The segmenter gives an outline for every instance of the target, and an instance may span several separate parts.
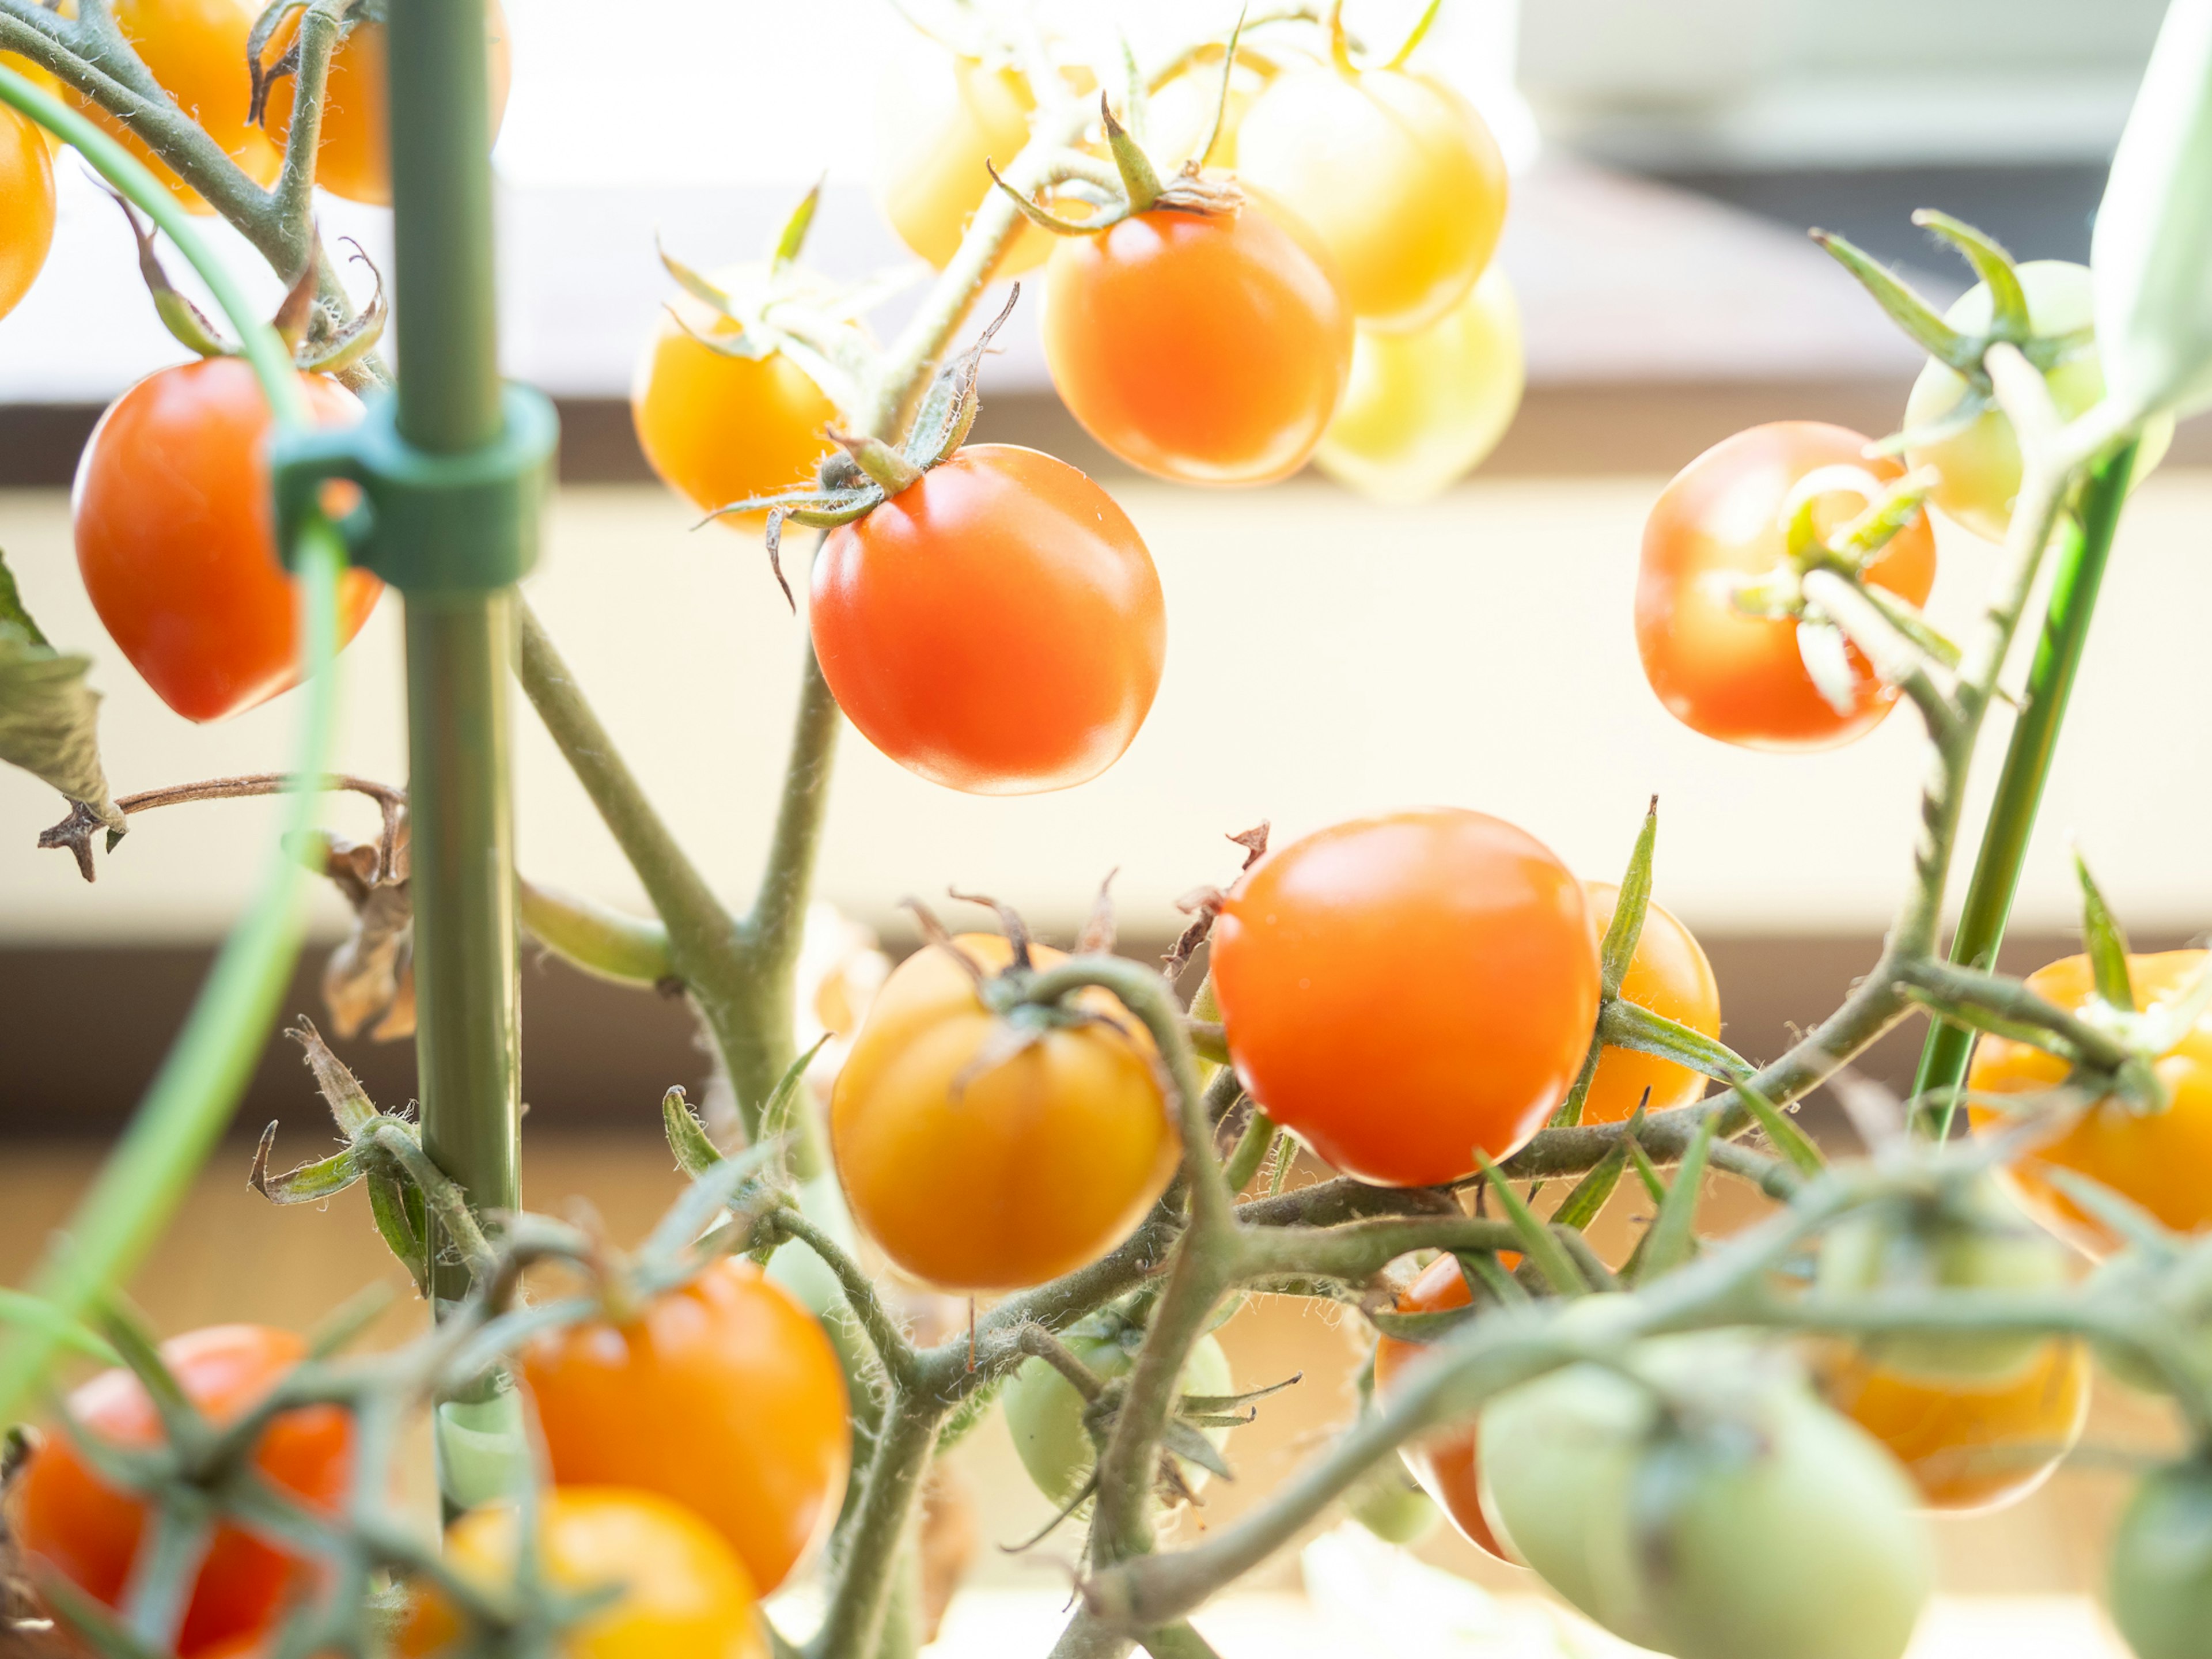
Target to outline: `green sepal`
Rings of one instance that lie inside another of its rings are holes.
[[[1126,213],[1132,216],[1146,213],[1158,199],[1164,186],[1139,141],[1117,120],[1103,93],[1100,100],[1102,122],[1109,152],[1121,179],[1127,204]]]
[[[2163,1261],[2176,1259],[2190,1247],[2190,1239],[2168,1229],[2148,1211],[2112,1188],[2073,1170],[2047,1164],[2039,1173],[2072,1202],[2134,1247]]]
[[[1693,1226],[1696,1207],[1718,1123],[1718,1113],[1708,1111],[1701,1119],[1655,1217],[1623,1270],[1623,1279],[1636,1285],[1661,1276],[1691,1260],[1697,1251]]]
[[[1066,220],[1051,212],[1006,182],[988,159],[985,167],[994,185],[1009,197],[1026,219],[1051,234],[1061,236],[1080,236],[1095,234],[1130,216],[1132,210],[1124,201],[1098,216],[1079,221]]]
[[[1966,258],[1981,281],[1990,288],[1992,302],[1992,334],[1995,338],[2016,342],[2030,337],[2032,328],[2026,296],[2018,277],[2015,264],[2008,251],[1979,228],[1938,210],[1923,209],[1912,214],[1912,223],[1942,238]]]
[[[2111,1007],[2126,1012],[2135,1012],[2136,1006],[2128,963],[2129,944],[2124,931],[2112,914],[2079,849],[2075,850],[2074,862],[2082,898],[2082,925],[2085,949],[2092,969],[2096,994]]]
[[[1162,1426],[1161,1446],[1178,1458],[1205,1469],[1224,1480],[1234,1481],[1233,1473],[1221,1453],[1194,1425],[1172,1418]]]
[[[1397,50],[1385,63],[1384,67],[1392,70],[1401,69],[1426,37],[1440,12],[1443,0],[1429,0],[1429,3]]]
[[[1825,1170],[1827,1161],[1793,1116],[1782,1111],[1746,1078],[1739,1078],[1734,1085],[1736,1094],[1778,1152],[1808,1178]]]
[[[1149,82],[1125,30],[1116,30],[1121,61],[1126,127],[1135,142],[1140,145],[1150,141]]]
[[[238,356],[240,349],[223,337],[214,324],[191,300],[174,287],[158,256],[151,227],[142,222],[137,210],[123,195],[103,185],[102,188],[123,211],[136,240],[138,268],[161,324],[175,341],[203,359]],[[296,343],[288,342],[288,351]]]
[[[1392,1339],[1418,1344],[1429,1344],[1475,1317],[1481,1309],[1472,1302],[1455,1308],[1411,1313],[1381,1309],[1368,1315],[1369,1321],[1377,1331]]]
[[[353,1073],[334,1054],[311,1021],[301,1016],[298,1024],[285,1033],[301,1045],[319,1090],[338,1128],[349,1142],[356,1140],[382,1115]]]
[[[122,1364],[121,1357],[111,1343],[45,1299],[27,1291],[0,1286],[0,1324],[17,1325],[45,1334],[58,1344],[82,1355],[111,1365]]]
[[[757,1177],[781,1149],[778,1143],[761,1142],[725,1158],[696,1179],[658,1222],[639,1255],[648,1259],[672,1260],[688,1249],[714,1215],[726,1207],[744,1184]]]
[[[1544,1222],[1539,1219],[1507,1181],[1487,1153],[1477,1149],[1475,1153],[1491,1192],[1521,1238],[1527,1256],[1557,1294],[1565,1297],[1588,1294],[1592,1286],[1572,1256]]]
[[[757,1118],[759,1139],[765,1143],[791,1133],[800,1093],[811,1063],[833,1036],[827,1031],[784,1069],[760,1109]]]
[[[770,254],[771,270],[779,270],[799,259],[818,209],[826,174],[817,179],[795,207],[783,226]]]
[[[1194,155],[1194,162],[1201,169],[1210,163],[1226,121],[1239,48],[1249,8],[1248,2],[1240,7],[1239,14],[1225,46],[1221,76],[1215,112],[1204,142]],[[1408,52],[1425,29],[1441,0],[1431,0],[1431,8],[1405,49]]]
[[[1633,958],[1645,921],[1651,892],[1653,857],[1656,846],[1657,796],[1653,796],[1620,883],[1613,912],[1600,948],[1601,997],[1607,1000],[1614,998]]]
[[[389,307],[380,271],[371,264],[375,287],[368,304],[319,344],[311,344],[295,350],[295,365],[305,373],[337,375],[362,361],[380,343],[389,320]]]
[[[1632,1164],[1649,1196],[1655,1203],[1663,1202],[1668,1192],[1667,1183],[1632,1133],[1623,1135],[1623,1140],[1628,1148]]]
[[[1237,1423],[1250,1422],[1255,1415],[1247,1409],[1255,1402],[1287,1390],[1303,1382],[1302,1371],[1277,1382],[1226,1395],[1180,1395],[1176,1409],[1184,1415],[1192,1417],[1234,1416]]]
[[[665,1133],[679,1170],[688,1177],[696,1179],[724,1159],[706,1133],[703,1126],[689,1108],[684,1086],[675,1085],[665,1092],[662,1106]]]
[[[366,1174],[360,1148],[351,1146],[324,1159],[298,1165],[291,1170],[272,1175],[267,1167],[278,1126],[273,1120],[265,1128],[258,1145],[248,1177],[248,1186],[274,1204],[283,1206],[324,1202],[350,1188]]]
[[[1811,237],[1859,281],[1884,312],[1928,354],[1971,380],[1981,375],[1979,364],[1983,342],[1968,337],[1948,324],[1928,301],[1847,238],[1815,228]]]
[[[309,1337],[308,1357],[313,1359],[327,1358],[344,1350],[365,1333],[392,1303],[392,1291],[386,1283],[372,1281],[319,1321]]]
[[[368,1176],[367,1185],[373,1221],[393,1256],[406,1268],[419,1294],[430,1294],[430,1267],[427,1206],[418,1190],[381,1171]]]
[[[1553,1224],[1583,1230],[1600,1213],[1628,1164],[1630,1135],[1643,1115],[1641,1107],[1622,1136],[1596,1164],[1592,1167],[1563,1200],[1552,1217]]]
[[[101,1305],[98,1315],[101,1328],[121,1362],[142,1382],[162,1421],[170,1447],[179,1447],[204,1421],[163,1358],[147,1323],[120,1292],[114,1292]]]
[[[1531,1299],[1525,1287],[1503,1268],[1493,1250],[1468,1250],[1452,1253],[1472,1297],[1486,1291],[1497,1304],[1508,1306],[1523,1304]]]
[[[1722,1083],[1732,1083],[1753,1073],[1750,1064],[1725,1044],[1633,1002],[1617,998],[1606,1005],[1598,1026],[1606,1045],[1642,1053],[1674,1062]]]
[[[1930,448],[1963,434],[1997,406],[1992,392],[1984,384],[1970,383],[1957,402],[1941,416],[1923,425],[1906,428],[1869,445],[1866,453],[1872,458],[1897,457],[1909,450]]]

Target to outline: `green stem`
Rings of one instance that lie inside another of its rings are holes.
[[[2133,468],[2137,446],[2130,443],[2091,469],[2063,537],[2045,625],[2030,671],[2024,703],[2014,730],[1949,955],[1954,964],[1993,970],[2068,704],[2086,645],[2110,549]],[[1957,1089],[1964,1083],[1974,1042],[1972,1030],[1948,1021],[1932,1022],[1914,1084],[1915,1098],[1940,1096],[1941,1104],[1921,1111],[1938,1137],[1948,1135],[1955,1111]]]
[[[859,1512],[841,1558],[833,1566],[826,1620],[807,1648],[811,1659],[871,1659],[883,1630],[901,1553],[907,1546],[909,1520],[945,1409],[928,1397],[896,1390],[860,1492]]]
[[[584,898],[518,878],[518,916],[523,929],[538,944],[586,972],[619,983],[655,987],[674,975],[666,927],[656,920],[631,915]]]

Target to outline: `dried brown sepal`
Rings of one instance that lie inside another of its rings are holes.
[[[151,224],[142,221],[137,210],[125,197],[102,183],[100,187],[124,213],[137,243],[138,265],[160,320],[176,342],[204,359],[235,356],[239,352],[196,304],[174,287],[158,256]]]
[[[1206,886],[1193,890],[1177,900],[1175,907],[1194,918],[1163,958],[1163,973],[1171,981],[1179,977],[1200,947],[1206,943],[1214,921],[1228,896],[1219,888]]]
[[[93,836],[104,830],[108,835],[108,848],[111,852],[125,830],[108,825],[90,804],[72,799],[70,812],[64,820],[40,832],[36,844],[41,849],[66,849],[71,854],[85,882],[95,882],[97,872],[92,848]]]
[[[993,910],[999,919],[1003,931],[1012,947],[1014,966],[1025,970],[1032,967],[1032,937],[1025,921],[1012,906],[986,895],[971,894],[948,888],[948,896],[958,902],[980,905]]]
[[[368,303],[353,318],[328,331],[319,341],[314,339],[295,353],[295,363],[302,372],[336,375],[354,366],[380,345],[389,320],[389,309],[380,270],[356,241],[352,242],[355,260],[368,266],[375,285]]]
[[[310,255],[272,318],[272,326],[295,360],[307,342],[314,319],[319,282],[316,259]]]
[[[1226,836],[1231,842],[1245,848],[1247,854],[1241,869],[1249,871],[1267,850],[1272,821],[1263,820],[1251,828]]]
[[[985,984],[988,976],[983,968],[959,947],[932,909],[916,897],[909,896],[901,900],[901,905],[914,914],[926,947],[941,949],[952,957],[979,989]]]
[[[1111,954],[1116,941],[1116,921],[1110,886],[1119,871],[1117,867],[1109,872],[1102,881],[1091,910],[1077,939],[1075,949],[1078,955]]]

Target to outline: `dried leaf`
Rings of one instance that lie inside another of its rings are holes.
[[[80,654],[58,653],[14,624],[0,625],[0,759],[33,774],[88,811],[113,834],[125,829],[125,817],[111,799],[98,749],[97,722],[100,696],[85,683],[91,659]],[[91,879],[89,847],[80,852],[80,865]]]

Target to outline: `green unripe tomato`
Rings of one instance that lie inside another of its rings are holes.
[[[1480,1449],[1487,1516],[1513,1551],[1567,1599],[1623,1639],[1686,1659],[1899,1659],[1930,1591],[1930,1541],[1907,1477],[1872,1438],[1822,1406],[1771,1353],[1729,1339],[1695,1338],[1649,1343],[1631,1352],[1629,1365],[1656,1389],[1612,1369],[1577,1364],[1499,1396],[1482,1413]]]
[[[2116,1530],[2107,1589],[2113,1621],[2139,1659],[2201,1659],[2212,1644],[2212,1462],[2203,1457],[2157,1470],[2142,1480]]]
[[[1868,1294],[1887,1289],[1923,1291],[1978,1288],[2030,1292],[2064,1285],[2073,1277],[2070,1252],[2033,1222],[1990,1179],[1933,1200],[1901,1200],[1856,1210],[1831,1228],[1821,1247],[1817,1282],[1821,1291],[1840,1295]],[[1869,1358],[1884,1370],[1907,1377],[1934,1381],[1986,1380],[2016,1371],[2030,1362],[2047,1339],[2032,1333],[1912,1333],[1867,1337],[1860,1344]]]
[[[1398,1458],[1392,1456],[1377,1464],[1345,1492],[1343,1502],[1348,1515],[1382,1542],[1407,1547],[1419,1542],[1435,1530],[1442,1516],[1437,1507]]]
[[[1948,517],[1988,540],[2003,541],[2021,483],[2021,461],[2017,440],[2008,418],[1993,408],[1956,435],[1905,452],[1910,466],[1934,466],[1942,477],[1931,499]],[[2092,280],[2089,268],[2066,261],[2030,261],[2017,267],[2033,331],[2038,336],[2063,335],[2093,324]],[[2101,366],[2094,346],[2049,370],[2045,380],[2061,418],[2070,419],[2093,406],[2105,393]],[[1923,368],[1909,396],[1903,424],[1908,431],[1934,425],[1954,409],[1966,391],[1966,380],[1947,365],[1932,359]],[[1993,308],[1987,284],[1976,284],[1946,312],[1945,320],[1966,334],[1984,334],[1990,326]],[[2169,415],[2147,422],[2132,477],[2139,481],[2156,465],[2171,442],[2174,422]]]
[[[1092,1475],[1097,1453],[1083,1419],[1086,1402],[1071,1382],[1042,1359],[1031,1358],[1018,1369],[1002,1397],[1006,1419],[1024,1467],[1040,1492],[1058,1506],[1072,1503]],[[1103,1382],[1125,1376],[1132,1370],[1144,1336],[1144,1328],[1116,1321],[1110,1329],[1086,1322],[1063,1334],[1062,1340]],[[1235,1391],[1227,1358],[1217,1339],[1207,1334],[1194,1343],[1181,1377],[1181,1393],[1191,1395],[1226,1395]],[[1206,1470],[1178,1458],[1177,1470],[1194,1492],[1201,1488],[1209,1476]],[[1218,1449],[1226,1443],[1231,1430],[1215,1427],[1201,1431]]]

